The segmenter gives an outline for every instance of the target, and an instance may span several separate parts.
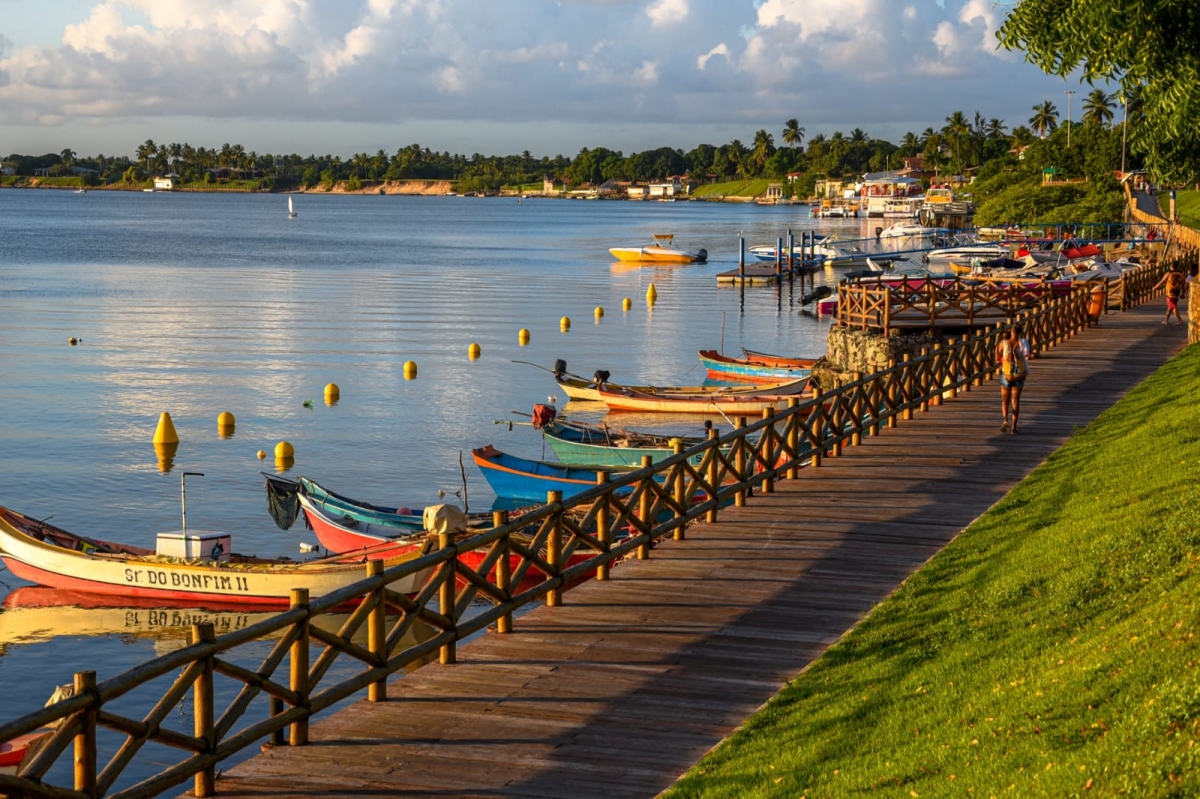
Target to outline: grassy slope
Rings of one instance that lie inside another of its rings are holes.
[[[1200,229],[1200,191],[1190,190],[1188,191],[1178,191],[1176,197],[1176,210],[1179,215],[1182,224],[1193,229]],[[1167,200],[1160,200],[1160,204],[1168,204]]]
[[[1168,364],[1065,446],[973,525],[675,786],[667,796],[1112,796],[1200,796],[1200,687],[1196,630],[1200,615],[1200,416],[1200,347],[1194,347]]]
[[[732,196],[743,197],[757,197],[765,193],[771,181],[766,179],[745,181],[738,181],[705,185],[698,187],[691,192],[691,196],[698,197]]]

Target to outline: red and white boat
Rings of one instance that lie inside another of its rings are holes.
[[[16,576],[44,586],[128,597],[154,597],[180,602],[219,601],[244,605],[288,607],[293,588],[308,588],[312,599],[365,579],[364,563],[369,559],[383,559],[386,569],[417,558],[429,550],[419,546],[403,552],[360,550],[350,555],[307,561],[248,557],[232,554],[229,534],[161,534],[157,550],[83,537],[0,506],[0,557]],[[418,593],[433,572],[430,566],[393,584],[391,589],[408,594]],[[163,554],[182,545],[185,554]],[[203,547],[202,554],[191,552],[193,543]]]
[[[299,494],[301,506],[312,529],[321,545],[330,551],[349,556],[362,552],[384,553],[388,556],[399,555],[416,545],[415,541],[428,537],[425,533],[409,531],[349,518],[338,519],[318,506],[304,493]],[[535,566],[531,565],[521,581],[513,590],[518,593],[538,585],[546,579],[546,575]],[[486,548],[461,552],[458,559],[468,568],[479,570],[487,553]],[[574,553],[568,560],[568,566],[583,562],[594,555],[592,550]],[[522,561],[519,555],[510,555],[510,569],[516,570]],[[497,581],[494,568],[488,577],[491,582]],[[459,577],[458,582],[464,588],[467,584],[465,578]],[[474,530],[460,535],[469,536],[483,531]]]

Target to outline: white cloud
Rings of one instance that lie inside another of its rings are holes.
[[[656,0],[644,11],[655,26],[659,26],[682,21],[688,17],[690,10],[688,0]]]
[[[37,126],[73,125],[85,135],[106,125],[135,125],[153,138],[160,120],[200,120],[224,140],[237,139],[237,131],[287,120],[289,131],[312,122],[442,126],[448,139],[470,129],[480,137],[469,149],[488,149],[487,126],[450,124],[467,119],[499,124],[528,124],[540,131],[572,123],[590,135],[619,118],[621,131],[632,130],[630,108],[656,108],[656,119],[670,119],[672,135],[718,139],[717,127],[774,127],[773,117],[803,116],[811,135],[827,125],[846,128],[915,122],[918,129],[945,117],[948,108],[998,104],[1044,78],[1034,69],[995,49],[994,31],[1004,16],[989,0],[760,0],[560,0],[221,0],[91,0],[83,13],[38,42],[59,41],[54,47],[0,41],[0,125],[27,126],[30,149],[42,146]],[[1034,101],[1021,94],[1021,114]],[[621,147],[621,139],[590,143]],[[73,148],[91,149],[76,139]]]
[[[730,48],[723,42],[714,47],[706,53],[697,58],[697,66],[700,70],[704,70],[711,59],[716,56],[723,56],[728,63],[731,57]]]

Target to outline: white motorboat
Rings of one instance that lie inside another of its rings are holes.
[[[930,268],[944,270],[949,269],[951,263],[962,264],[969,264],[976,260],[987,261],[1009,256],[1011,251],[1009,246],[1001,244],[980,244],[976,243],[932,250],[926,254],[926,260]]]
[[[621,248],[612,248],[608,251],[620,261],[629,262],[662,263],[705,263],[707,259],[707,251],[703,248],[692,253],[674,248],[673,234],[654,234],[652,243],[643,247]]]
[[[921,238],[934,235],[941,232],[941,229],[935,228],[928,228],[916,222],[898,222],[882,230],[879,234],[879,238],[893,238],[910,237]]]

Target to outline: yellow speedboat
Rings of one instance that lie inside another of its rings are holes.
[[[670,263],[704,263],[707,259],[707,251],[703,249],[693,252],[689,252],[678,249],[674,246],[673,234],[653,234],[653,243],[642,247],[624,248],[610,248],[610,253],[620,261],[631,262]]]

